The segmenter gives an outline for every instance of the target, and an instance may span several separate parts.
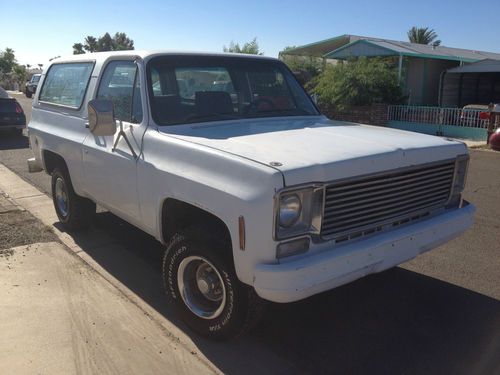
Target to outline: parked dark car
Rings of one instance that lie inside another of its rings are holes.
[[[26,96],[29,98],[31,98],[36,91],[38,85],[39,79],[40,81],[41,74],[33,74],[33,75],[30,80],[30,81],[27,82],[26,87]]]
[[[12,130],[21,135],[23,130],[26,125],[26,118],[24,112],[22,108],[15,98],[10,97],[6,91],[0,86],[0,130]]]

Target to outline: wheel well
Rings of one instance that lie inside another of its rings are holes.
[[[198,227],[211,236],[215,236],[228,246],[224,247],[232,252],[231,238],[230,233],[226,225],[221,219],[209,212],[203,209],[179,200],[169,198],[164,201],[162,209],[162,234],[163,240],[167,243],[173,235],[186,229],[192,227]]]
[[[50,175],[56,167],[60,166],[61,167],[67,168],[66,164],[63,158],[59,155],[51,151],[45,150],[43,150],[43,160],[45,168],[46,173]]]

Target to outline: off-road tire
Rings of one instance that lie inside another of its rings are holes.
[[[51,185],[53,202],[55,210],[60,221],[67,229],[76,230],[85,229],[89,227],[96,211],[96,206],[94,202],[86,198],[80,196],[76,194],[73,188],[69,174],[65,168],[56,167],[53,171]],[[58,179],[62,179],[67,195],[67,213],[65,214],[61,211],[56,200],[56,182]]]
[[[168,302],[173,306],[178,316],[194,331],[202,335],[215,340],[225,340],[237,337],[247,332],[257,325],[264,312],[266,302],[257,296],[253,288],[240,282],[235,273],[233,260],[229,253],[231,245],[225,244],[214,236],[195,229],[191,229],[173,236],[165,251],[162,272]],[[217,269],[223,280],[226,293],[226,304],[221,314],[213,319],[205,319],[194,314],[184,302],[180,294],[177,278],[178,270],[181,261],[188,256],[199,256],[205,258]]]

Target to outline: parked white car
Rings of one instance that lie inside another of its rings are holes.
[[[54,60],[43,75],[34,100],[29,136],[35,157],[28,162],[31,172],[43,169],[52,176],[53,205],[62,223],[69,228],[81,228],[91,223],[96,203],[148,233],[164,244],[163,275],[167,297],[187,324],[197,332],[219,340],[241,334],[257,322],[265,301],[293,302],[395,266],[452,239],[472,225],[474,206],[461,199],[468,163],[467,147],[462,143],[426,135],[352,123],[332,121],[322,116],[287,67],[279,60],[263,57],[228,54],[164,53],[125,51],[79,55]]]

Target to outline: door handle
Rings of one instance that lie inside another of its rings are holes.
[[[88,130],[89,126],[89,122],[88,121],[84,123],[86,129],[87,128]]]

